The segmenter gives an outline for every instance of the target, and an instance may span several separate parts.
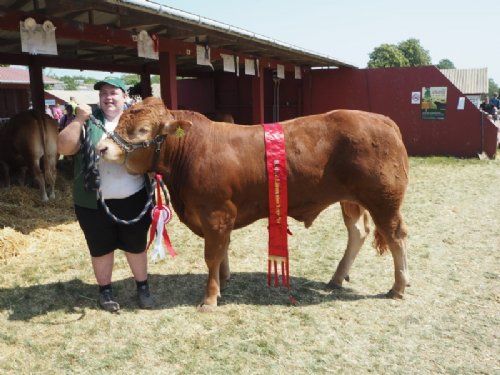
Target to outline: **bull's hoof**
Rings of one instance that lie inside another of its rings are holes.
[[[226,289],[229,285],[230,281],[229,277],[228,279],[221,279],[220,282],[220,289],[221,291]]]
[[[403,294],[395,291],[394,289],[391,289],[386,295],[387,298],[396,299],[398,299],[399,300],[404,298]]]
[[[211,305],[203,303],[202,303],[197,306],[197,311],[201,313],[212,313],[216,311],[217,307],[216,305]]]
[[[350,278],[348,274],[344,277],[344,279],[345,281],[350,282]]]
[[[326,285],[327,289],[335,290],[339,290],[343,289],[343,288],[342,284],[338,284],[332,280]]]

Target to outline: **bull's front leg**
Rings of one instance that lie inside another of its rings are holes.
[[[207,216],[203,223],[203,229],[205,240],[205,259],[208,269],[208,278],[204,298],[202,302],[197,308],[201,311],[212,311],[217,305],[217,298],[221,296],[220,292],[226,281],[229,276],[228,261],[228,247],[230,240],[230,236],[234,223],[235,214],[232,213],[233,210],[219,210],[221,211],[212,212]],[[221,287],[221,275],[224,280]]]

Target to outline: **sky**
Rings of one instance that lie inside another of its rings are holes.
[[[250,1],[232,0],[155,0],[155,2],[245,29],[255,33],[352,64],[360,68],[365,68],[369,59],[369,54],[376,47],[384,43],[395,44],[410,38],[419,39],[422,46],[429,52],[434,64],[445,58],[451,60],[457,68],[488,68],[488,76],[500,85],[500,2],[477,3],[473,1],[453,0],[428,2],[384,0],[307,0],[303,1],[289,0],[254,0]],[[66,70],[50,69],[58,75]],[[95,78],[101,78],[110,73],[99,73]]]

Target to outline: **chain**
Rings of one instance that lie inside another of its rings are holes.
[[[143,209],[136,218],[129,220],[124,220],[117,217],[112,213],[106,204],[101,192],[100,183],[101,182],[98,167],[99,157],[95,152],[91,139],[91,133],[90,126],[85,126],[85,130],[82,134],[83,160],[83,181],[85,191],[90,192],[96,191],[99,200],[107,215],[116,223],[124,225],[131,225],[136,223],[141,220],[148,211],[153,205],[156,183],[155,179],[151,184],[151,188],[148,195],[148,199]],[[91,120],[107,133],[109,137],[109,133],[104,128],[103,123],[93,116],[91,116]],[[163,180],[160,185],[167,201],[168,197],[166,190]],[[147,179],[148,175],[145,175],[145,179]]]

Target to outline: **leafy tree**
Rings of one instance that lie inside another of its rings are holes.
[[[140,76],[136,74],[125,74],[120,77],[127,86],[133,86],[138,83],[140,82]]]
[[[152,75],[151,80],[152,85],[154,83],[160,83],[160,76],[158,75]]]
[[[374,49],[369,55],[370,59],[368,63],[368,68],[394,67],[402,67],[409,66],[409,62],[408,60],[397,46],[390,44],[382,44]]]
[[[397,47],[407,59],[409,63],[409,66],[420,66],[431,65],[431,58],[428,50],[425,50],[421,45],[419,40],[414,38],[410,38],[410,39],[400,42]]]
[[[499,86],[496,83],[492,78],[489,78],[489,85],[488,94],[491,98],[493,95],[493,93],[497,92],[498,94],[499,90]]]
[[[447,59],[442,59],[438,62],[437,67],[437,68],[442,69],[454,69],[456,68],[454,64],[451,60]]]

